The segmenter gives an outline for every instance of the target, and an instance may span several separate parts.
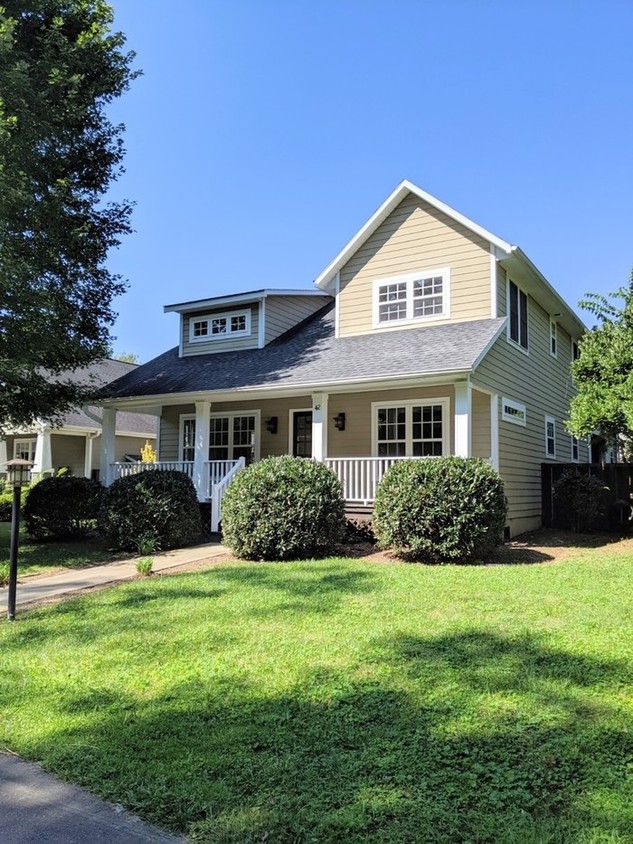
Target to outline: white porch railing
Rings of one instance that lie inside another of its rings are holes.
[[[236,461],[225,461],[234,464],[222,479],[213,484],[211,491],[211,532],[217,532],[221,521],[222,501],[225,493],[237,474],[245,467],[245,458],[241,457]]]
[[[343,497],[345,501],[359,503],[367,505],[373,503],[378,484],[390,466],[401,460],[422,459],[429,459],[424,457],[413,458],[409,457],[390,456],[386,457],[325,458],[322,462],[333,471],[342,482],[343,486]]]
[[[160,470],[164,471],[169,470],[185,472],[190,478],[193,476],[193,461],[160,461],[148,463],[139,462],[135,463],[121,462],[111,464],[111,481],[137,474],[144,471]]]

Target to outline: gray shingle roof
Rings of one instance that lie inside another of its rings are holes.
[[[168,351],[115,381],[102,391],[104,397],[128,397],[277,386],[286,387],[407,375],[420,375],[469,370],[503,325],[504,319],[491,319],[438,326],[432,326],[343,338],[335,338],[333,305],[329,305],[297,327],[262,349],[178,357],[178,347]]]

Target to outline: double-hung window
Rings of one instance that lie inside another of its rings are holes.
[[[374,282],[374,326],[378,327],[399,323],[404,323],[449,317],[450,273],[449,268],[442,268],[385,279],[379,279]]]
[[[509,339],[527,351],[528,349],[528,301],[527,296],[513,281],[508,280],[508,302],[509,322],[508,333]]]
[[[398,456],[402,457],[439,456],[448,453],[448,414],[449,404],[448,399],[436,399],[425,401],[373,403],[374,445],[374,453],[378,456]]]
[[[554,417],[547,415],[545,417],[545,453],[548,458],[556,458],[556,426]]]
[[[251,413],[237,413],[212,415],[209,424],[209,447],[208,460],[234,460],[244,456],[247,465],[257,459],[259,445],[257,435],[258,421],[259,415],[256,411]],[[182,416],[180,431],[180,452],[182,461],[193,461],[195,457],[195,440],[196,422],[195,417]]]
[[[15,439],[14,442],[13,455],[14,459],[26,460],[33,463],[35,459],[36,445],[36,438],[30,438],[26,439]]]
[[[579,462],[579,440],[573,435],[571,435],[571,457],[573,462]]]
[[[557,357],[557,324],[554,319],[550,319],[550,353],[552,357]]]
[[[198,342],[242,336],[249,336],[251,332],[250,311],[227,312],[190,318],[189,336],[190,342]]]

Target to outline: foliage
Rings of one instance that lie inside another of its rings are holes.
[[[572,470],[566,470],[554,484],[554,496],[562,504],[568,527],[575,532],[590,531],[604,526],[601,523],[606,513],[606,489],[603,483],[593,475],[579,473]]]
[[[568,423],[569,430],[578,437],[588,436],[598,429],[610,445],[620,445],[621,436],[630,441],[633,437],[633,272],[629,285],[619,290],[611,296],[623,301],[622,305],[598,294],[590,294],[580,304],[597,318],[599,324],[585,335],[579,344],[579,358],[572,365],[574,384],[579,392],[572,398]]]
[[[9,581],[10,569],[10,565],[7,563],[0,563],[0,587],[3,587],[7,585]]]
[[[132,582],[23,615],[18,625],[0,624],[3,684],[0,746],[41,763],[48,770],[195,842],[381,842],[477,842],[481,844],[629,844],[633,839],[631,653],[628,632],[633,611],[633,565],[629,543],[573,551],[559,564],[430,567],[374,564],[351,559],[214,566],[205,571]]]
[[[157,460],[157,456],[155,448],[149,440],[146,440],[145,445],[141,449],[141,461],[144,463],[155,463]]]
[[[344,505],[341,496],[341,483],[329,469],[320,462],[287,456],[267,458],[248,467],[238,474],[226,493],[222,504],[222,522],[223,540],[238,557],[249,559],[281,560],[301,558],[322,554],[343,538],[345,530]]]
[[[137,353],[127,352],[123,352],[115,357],[115,360],[133,364],[139,364],[139,359]]]
[[[74,539],[82,537],[95,528],[103,498],[103,487],[98,481],[66,474],[42,479],[28,491],[24,508],[25,527],[30,536],[39,539]]]
[[[371,518],[347,518],[346,523],[346,534],[345,538],[347,543],[369,543],[374,544],[377,540],[374,532]]]
[[[373,515],[373,528],[381,547],[390,548],[399,556],[409,560],[440,563],[453,562],[470,562],[484,558],[501,540],[507,509],[501,478],[484,460],[444,457],[425,460],[398,461],[388,470],[378,486]]]
[[[112,124],[105,114],[110,103],[125,91],[136,74],[130,69],[134,54],[123,52],[124,35],[111,32],[112,10],[103,0],[3,0],[0,10],[0,366],[0,428],[7,424],[30,423],[34,417],[55,417],[69,408],[84,404],[95,388],[77,383],[67,372],[107,356],[110,326],[115,318],[110,303],[126,288],[120,277],[107,269],[107,254],[130,229],[130,203],[103,200],[122,170],[122,126]]]
[[[182,472],[150,470],[116,480],[106,491],[104,502],[100,517],[99,528],[111,548],[137,550],[139,537],[152,537],[156,547],[165,549],[187,545],[200,539],[202,527],[196,492],[191,479]]]
[[[153,565],[154,561],[153,557],[144,557],[137,560],[136,569],[139,574],[143,576],[148,576],[152,574]]]
[[[0,522],[10,522],[12,518],[13,494],[13,488],[7,487],[4,492],[0,493]],[[23,488],[21,492],[21,510],[23,510],[28,492],[28,488]]]
[[[62,569],[77,568],[113,561],[117,556],[105,548],[101,540],[92,536],[82,540],[42,542],[31,539],[26,533],[22,524],[19,549],[19,577],[43,573],[50,574]],[[0,523],[0,562],[9,558],[10,536],[11,523]]]

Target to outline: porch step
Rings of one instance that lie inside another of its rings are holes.
[[[345,502],[345,514],[346,518],[361,518],[366,519],[371,518],[373,511],[373,504],[365,504],[353,502]]]

